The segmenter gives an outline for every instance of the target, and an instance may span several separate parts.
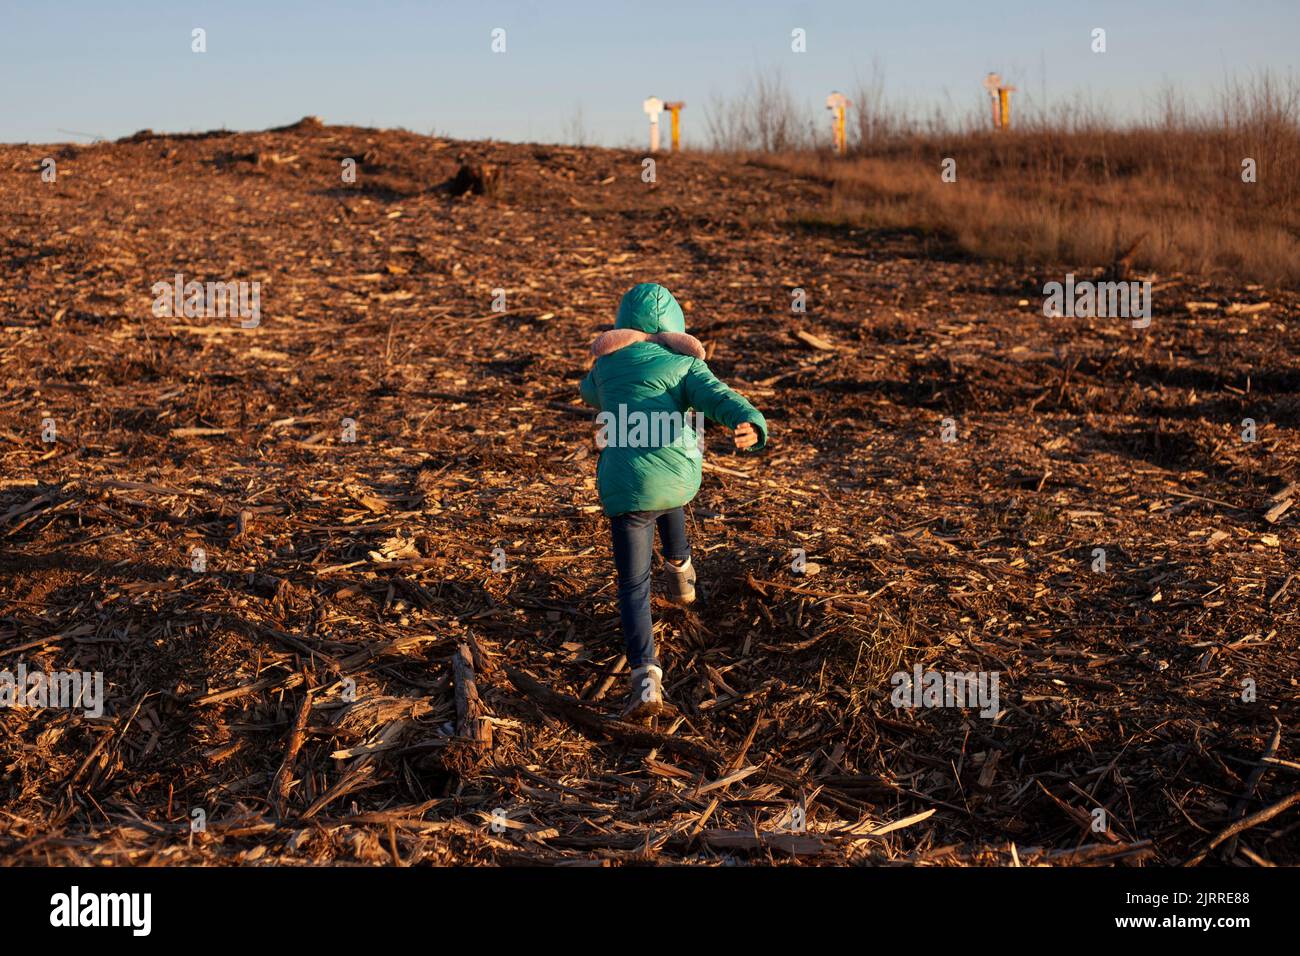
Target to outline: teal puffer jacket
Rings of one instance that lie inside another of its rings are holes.
[[[760,438],[750,451],[760,450],[767,442],[767,421],[751,404],[716,378],[703,359],[704,351],[697,339],[685,334],[685,319],[680,305],[665,287],[648,283],[635,286],[621,299],[614,331],[603,333],[591,347],[597,360],[581,385],[582,401],[601,410],[596,422],[605,429],[606,445],[597,467],[597,486],[604,511],[609,517],[635,511],[659,511],[684,505],[695,497],[701,482],[702,455],[691,410],[727,427],[729,432],[746,421],[753,424]]]

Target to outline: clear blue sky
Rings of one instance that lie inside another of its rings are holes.
[[[1284,74],[1300,60],[1300,0],[1036,0],[894,0],[627,2],[320,0],[134,0],[0,1],[0,142],[85,140],[60,129],[114,138],[148,127],[160,132],[266,128],[313,114],[328,122],[405,128],[469,138],[563,141],[580,107],[589,141],[613,145],[642,141],[645,121],[639,105],[647,95],[686,100],[685,134],[702,134],[701,112],[713,95],[735,93],[750,73],[779,66],[791,90],[819,121],[825,94],[871,76],[873,60],[882,68],[887,94],[916,106],[938,105],[959,113],[979,106],[984,73],[999,71],[1028,97],[1061,100],[1078,94],[1123,116],[1139,113],[1165,83],[1204,99],[1225,77],[1267,68]],[[1106,28],[1108,52],[1094,55],[1089,47],[1092,28]],[[490,32],[497,26],[506,29],[507,53],[492,54]],[[191,53],[191,29],[207,29],[207,53]],[[790,52],[790,30],[807,30],[807,53]]]

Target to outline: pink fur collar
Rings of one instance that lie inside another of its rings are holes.
[[[591,345],[591,352],[596,359],[635,343],[648,341],[653,342],[671,351],[701,359],[705,359],[705,351],[698,339],[686,333],[664,331],[652,335],[638,330],[630,329],[613,329],[600,334]]]

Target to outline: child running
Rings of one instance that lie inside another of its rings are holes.
[[[691,560],[683,507],[697,495],[701,481],[703,427],[692,428],[688,414],[691,410],[731,429],[737,450],[756,451],[766,446],[767,426],[763,415],[709,371],[701,342],[685,332],[684,312],[670,292],[659,284],[645,283],[634,286],[621,299],[614,329],[600,334],[590,348],[596,361],[581,385],[582,400],[597,408],[598,490],[603,509],[610,521],[614,561],[617,572],[619,612],[630,672],[630,696],[624,716],[640,720],[664,712],[663,673],[653,640],[650,600],[654,531],[658,528],[670,599],[683,606],[694,602],[696,575]]]

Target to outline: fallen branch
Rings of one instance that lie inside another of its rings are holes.
[[[469,646],[461,641],[452,659],[456,706],[458,718],[457,727],[458,736],[478,748],[486,750],[492,746],[491,721],[485,716],[486,710],[478,693],[473,662]]]
[[[306,727],[313,703],[312,693],[309,689],[299,707],[289,735],[284,758],[271,786],[270,799],[280,817],[284,817],[284,807],[293,777],[293,770],[298,755],[304,743]]]
[[[1198,853],[1183,864],[1186,867],[1193,867],[1202,862],[1215,847],[1242,832],[1279,815],[1300,802],[1300,792],[1296,792],[1272,805],[1250,816],[1236,822],[1222,831],[1215,837]]]
[[[702,744],[649,730],[632,723],[604,716],[577,699],[553,691],[522,671],[514,668],[506,668],[507,676],[516,689],[543,707],[556,711],[580,728],[598,733],[605,737],[648,748],[656,748],[705,763],[714,767],[722,767],[724,760],[723,755]]]

